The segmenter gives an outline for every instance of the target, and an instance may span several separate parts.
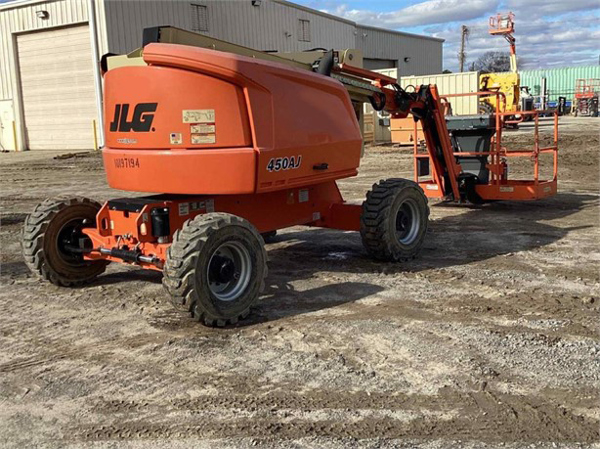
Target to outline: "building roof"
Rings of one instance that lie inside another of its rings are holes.
[[[11,9],[38,3],[51,3],[58,0],[10,0],[0,4],[0,10]]]
[[[313,14],[318,15],[334,20],[357,26],[356,23],[350,20],[343,18],[321,11],[317,10],[301,5],[285,0],[271,0],[277,3],[290,7],[291,7]]]
[[[431,36],[417,34],[383,28],[367,25],[356,24],[359,29],[367,29],[399,35],[417,38],[424,39],[432,40],[442,42],[446,41],[444,39]]]

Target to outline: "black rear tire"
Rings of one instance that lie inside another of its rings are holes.
[[[462,201],[462,194],[471,204],[478,205],[483,205],[486,201],[482,199],[480,195],[476,191],[476,186],[478,183],[478,178],[474,175],[470,175],[468,174],[459,178],[459,189],[462,193],[461,198]]]
[[[163,284],[176,308],[191,313],[192,317],[207,326],[220,327],[236,323],[247,316],[264,289],[264,281],[267,274],[267,258],[263,239],[251,223],[237,216],[225,213],[209,213],[200,215],[185,223],[181,229],[175,232],[172,245],[168,249],[164,271]]]
[[[479,114],[483,115],[486,114],[494,114],[495,110],[494,106],[489,103],[481,101],[479,103]]]
[[[380,260],[397,262],[410,260],[416,257],[423,245],[428,225],[429,210],[426,197],[422,189],[415,182],[404,179],[387,179],[374,184],[362,206],[361,225],[360,231],[364,247],[373,258]]]
[[[79,232],[82,227],[94,227],[97,214],[101,207],[99,203],[86,198],[73,198],[69,199],[50,199],[38,204],[32,213],[26,217],[24,225],[21,245],[25,263],[32,272],[42,278],[58,286],[70,287],[79,286],[90,282],[105,271],[108,261],[85,261],[81,253],[70,252],[65,246],[65,240],[76,240],[84,235]]]

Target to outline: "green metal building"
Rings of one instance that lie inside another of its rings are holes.
[[[532,95],[537,96],[542,95],[543,78],[546,78],[546,87],[548,95],[548,101],[553,102],[558,101],[559,96],[566,97],[567,102],[573,101],[576,81],[578,79],[600,79],[600,65],[594,66],[567,67],[548,69],[526,70],[519,71],[521,83],[521,86],[528,86]]]

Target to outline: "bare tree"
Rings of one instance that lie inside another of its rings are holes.
[[[483,73],[502,72],[510,71],[510,53],[494,51],[488,51],[478,58],[471,66],[472,70],[479,71]]]

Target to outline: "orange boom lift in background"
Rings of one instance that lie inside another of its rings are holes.
[[[299,225],[359,231],[367,252],[378,260],[401,261],[415,257],[424,243],[429,211],[423,189],[413,181],[396,178],[381,181],[373,186],[362,205],[346,203],[335,182],[356,175],[363,149],[356,104],[361,98],[399,118],[411,114],[423,128],[434,180],[423,186],[428,193],[435,184],[437,196],[460,201],[475,194],[486,199],[535,199],[556,192],[556,179],[547,183],[551,190],[540,190],[541,181],[510,182],[505,175],[499,127],[503,115],[495,114],[496,136],[495,148],[483,153],[458,147],[447,126],[444,106],[435,86],[422,86],[414,92],[403,91],[392,78],[343,63],[339,52],[321,52],[311,71],[282,62],[197,47],[155,42],[143,46],[143,63],[106,71],[104,105],[106,140],[103,156],[109,186],[117,189],[153,193],[149,196],[112,199],[101,205],[89,199],[45,200],[26,218],[23,242],[24,255],[29,268],[54,284],[65,286],[82,285],[102,273],[109,262],[126,263],[164,272],[163,283],[174,304],[208,326],[225,326],[246,317],[262,290],[267,271],[263,238],[282,228]],[[493,173],[485,183],[461,167],[472,159],[489,161],[483,167]],[[514,188],[510,193],[501,186]]]

